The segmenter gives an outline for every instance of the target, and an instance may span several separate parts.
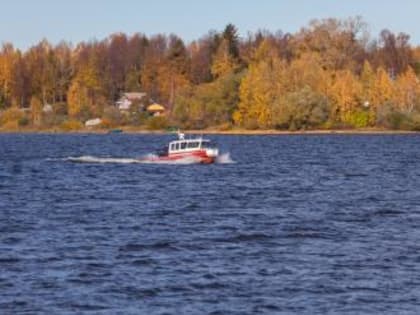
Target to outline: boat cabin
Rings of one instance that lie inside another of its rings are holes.
[[[169,146],[168,151],[169,154],[173,153],[184,152],[188,152],[193,151],[210,148],[214,148],[216,146],[209,140],[207,140],[199,138],[200,139],[191,139],[179,140],[170,142]]]

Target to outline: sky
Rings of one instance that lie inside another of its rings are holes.
[[[9,42],[19,49],[25,50],[45,39],[56,45],[62,40],[76,44],[83,41],[101,40],[114,33],[121,32],[131,35],[138,32],[151,36],[159,33],[168,34],[174,33],[187,42],[200,38],[211,30],[222,31],[229,22],[237,27],[240,36],[245,37],[248,32],[254,32],[261,29],[294,33],[308,24],[311,19],[333,18],[344,18],[360,16],[368,23],[372,37],[377,37],[380,31],[385,28],[397,33],[402,32],[409,34],[413,45],[420,45],[420,0],[214,0],[71,0],[0,0],[0,43]]]

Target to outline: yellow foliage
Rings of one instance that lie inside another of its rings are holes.
[[[171,69],[170,65],[162,65],[158,68],[158,72],[157,74],[158,78],[157,82],[160,95],[161,98],[168,101],[169,105],[173,105],[173,103],[179,90],[183,89],[189,86],[189,82],[185,74],[179,73]]]
[[[394,89],[393,84],[388,74],[383,68],[379,68],[377,71],[374,85],[373,86],[372,97],[373,105],[377,107],[383,105],[388,102],[391,101],[394,93]]]
[[[242,81],[240,88],[240,101],[238,107],[238,111],[234,114],[235,123],[240,124],[245,124],[248,128],[267,127],[270,125],[270,119],[271,115],[270,110],[270,106],[274,100],[275,95],[274,91],[273,80],[269,80],[270,73],[272,70],[266,62],[262,62],[254,66],[252,64],[248,73]]]
[[[32,123],[36,126],[39,126],[42,122],[42,104],[40,100],[36,97],[32,97],[31,100],[30,104],[31,112]]]
[[[377,114],[379,110],[386,106],[390,105],[394,95],[395,91],[393,83],[388,73],[382,68],[378,68],[375,75],[374,81],[371,87],[369,95],[369,107],[370,117],[369,121],[371,125],[375,125],[377,118]]]
[[[286,64],[275,54],[270,52],[270,47],[267,42],[263,42],[255,53],[254,61],[249,66],[248,72],[241,82],[239,93],[240,99],[237,110],[233,115],[233,119],[236,124],[252,129],[257,128],[271,128],[273,124],[273,106],[277,99],[282,95],[287,85],[287,80],[285,80],[285,74]]]
[[[75,131],[79,130],[83,128],[83,124],[80,122],[76,120],[69,120],[64,122],[60,125],[60,129],[64,131]]]
[[[420,85],[419,80],[414,72],[412,68],[408,68],[406,72],[400,75],[397,79],[395,83],[396,85],[394,97],[395,103],[399,111],[407,114],[411,113],[416,105],[419,101],[420,97]]]
[[[16,52],[11,44],[3,44],[2,50],[0,54],[0,87],[1,85],[0,93],[8,100],[11,96],[13,82],[14,68],[16,57]]]
[[[371,103],[372,101],[372,94],[375,82],[375,74],[369,62],[365,60],[360,78],[360,80],[362,87],[363,102],[367,102]]]
[[[25,113],[20,110],[20,109],[16,107],[12,107],[0,113],[0,125],[1,125],[6,129],[18,129],[19,125],[19,122],[25,118]]]
[[[68,113],[70,117],[75,117],[81,113],[84,107],[86,107],[89,105],[89,101],[87,93],[87,89],[82,86],[81,85],[78,80],[74,80],[71,85],[67,94],[68,109]]]
[[[8,121],[3,124],[2,125],[2,129],[7,130],[18,130],[19,128],[19,122],[16,120],[12,120],[14,121]]]
[[[239,66],[236,60],[229,54],[228,44],[227,40],[223,40],[220,45],[213,59],[213,62],[211,68],[211,72],[214,77],[220,77],[226,75],[235,71]]]
[[[232,129],[232,124],[230,122],[226,122],[226,123],[221,124],[215,127],[216,130],[221,131],[227,131]]]
[[[377,112],[377,100],[375,100],[375,89],[377,77],[369,62],[365,60],[360,78],[360,81],[362,90],[361,95],[361,101],[364,108],[368,110],[368,125],[374,126],[376,122]]]
[[[285,80],[285,84],[287,83],[288,86],[287,91],[295,91],[303,88],[308,85],[314,91],[320,93],[325,93],[328,89],[329,84],[327,72],[322,68],[321,63],[321,59],[318,53],[305,53],[299,58],[292,61],[289,68],[287,78],[288,76],[288,80]]]
[[[360,104],[360,98],[362,87],[360,83],[356,77],[348,69],[343,71],[338,71],[336,74],[336,78],[331,90],[331,94],[334,104],[332,111],[332,119],[337,119],[342,121],[346,121],[346,117],[350,116],[347,114],[354,112]]]
[[[158,117],[151,117],[147,122],[147,129],[150,130],[162,130],[167,128],[168,126],[168,122],[166,118],[167,117],[160,116],[156,116]]]

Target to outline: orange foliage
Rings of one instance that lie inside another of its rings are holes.
[[[57,121],[69,119],[82,121],[89,118],[106,116],[105,108],[113,108],[116,120],[122,119],[117,108],[112,106],[124,92],[144,92],[148,95],[139,104],[147,107],[149,102],[159,102],[168,109],[168,125],[179,121],[197,127],[234,124],[248,128],[270,128],[281,125],[314,127],[318,122],[321,128],[327,119],[330,125],[373,126],[382,125],[381,119],[391,113],[401,114],[411,120],[420,115],[420,92],[418,76],[420,72],[420,47],[411,47],[408,34],[395,34],[384,29],[375,44],[368,41],[366,25],[359,17],[343,20],[333,19],[315,20],[295,34],[273,33],[262,31],[250,35],[245,39],[240,39],[235,26],[228,24],[223,32],[212,32],[185,47],[183,40],[175,35],[158,35],[150,37],[140,34],[129,36],[121,33],[112,35],[104,40],[80,43],[74,46],[64,43],[54,46],[45,40],[23,52],[5,43],[0,50],[0,109],[3,113],[2,124],[19,127],[31,121],[35,125],[46,123],[41,106],[47,103],[52,105],[63,104],[68,111],[50,112],[58,117]],[[13,117],[22,108],[32,107],[32,117]],[[291,123],[291,113],[303,123]],[[77,128],[76,123],[72,122],[67,128]]]

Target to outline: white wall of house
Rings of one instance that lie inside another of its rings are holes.
[[[132,103],[130,100],[126,99],[123,99],[119,101],[118,100],[117,105],[119,110],[129,110]]]
[[[137,100],[140,101],[147,95],[146,93],[136,92],[127,92],[129,93],[124,93],[123,95],[116,103],[117,108],[121,111],[128,111],[133,102]]]
[[[92,127],[100,125],[102,123],[102,119],[98,118],[94,118],[96,119],[91,119],[86,121],[85,124],[86,127]]]

